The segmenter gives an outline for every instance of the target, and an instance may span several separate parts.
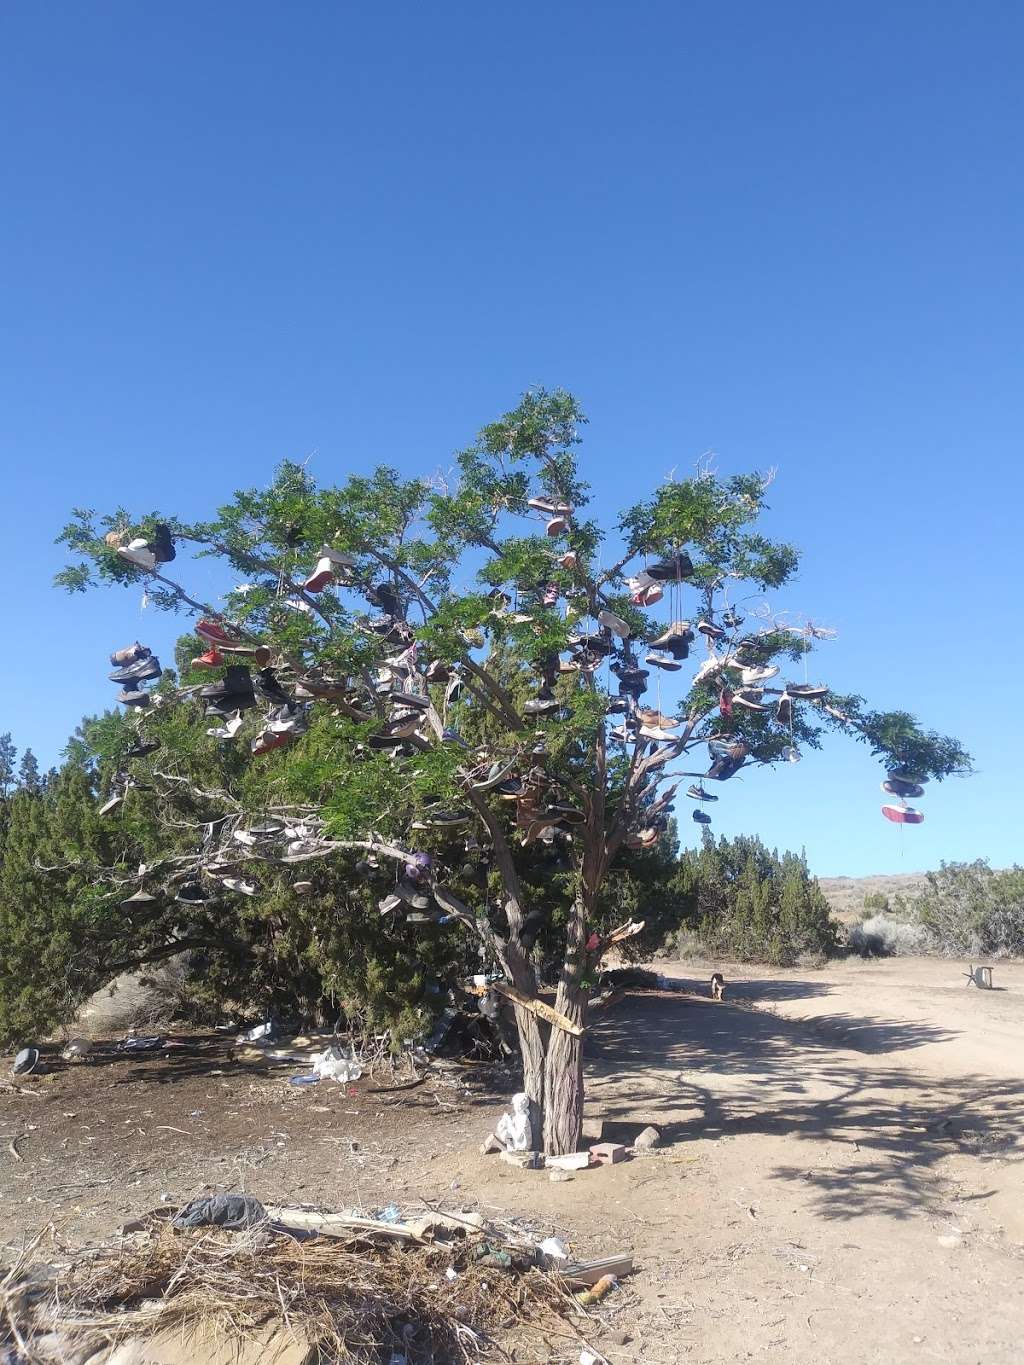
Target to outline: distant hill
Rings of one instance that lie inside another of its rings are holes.
[[[900,894],[911,897],[925,886],[925,873],[898,874],[851,877],[818,878],[819,884],[835,915],[844,923],[853,923],[860,919],[864,912],[863,902],[865,897],[876,892],[891,897]]]

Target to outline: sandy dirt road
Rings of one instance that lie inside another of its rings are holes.
[[[478,1144],[500,1113],[506,1078],[472,1067],[407,1093],[373,1089],[374,1081],[300,1091],[229,1060],[222,1039],[195,1039],[175,1056],[101,1059],[40,1077],[29,1096],[0,1091],[0,1241],[17,1241],[52,1220],[69,1241],[103,1236],[168,1192],[182,1199],[204,1187],[249,1189],[269,1202],[370,1206],[424,1201],[518,1214],[564,1230],[586,1256],[633,1250],[640,1273],[608,1303],[592,1332],[612,1363],[789,1361],[789,1365],[870,1365],[913,1360],[1010,1365],[1024,1355],[1024,966],[997,967],[993,993],[965,987],[958,963],[897,960],[788,971],[727,968],[728,996],[722,1005],[707,999],[707,964],[670,964],[661,968],[691,992],[632,992],[594,1023],[589,1039],[589,1113],[603,1117],[610,1137],[627,1141],[649,1121],[660,1125],[666,1142],[654,1155],[557,1183],[479,1155]],[[21,1162],[4,1151],[14,1133]]]

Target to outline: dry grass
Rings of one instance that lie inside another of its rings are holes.
[[[425,1246],[384,1245],[322,1238],[303,1241],[270,1229],[235,1234],[211,1229],[183,1234],[155,1222],[147,1231],[109,1248],[72,1258],[57,1281],[34,1289],[28,1248],[0,1283],[0,1349],[6,1340],[28,1361],[53,1357],[33,1354],[33,1344],[58,1329],[69,1351],[201,1324],[219,1336],[249,1336],[266,1326],[283,1326],[318,1350],[320,1361],[360,1365],[377,1365],[395,1350],[411,1364],[513,1359],[536,1362],[578,1358],[587,1318],[560,1279],[533,1265],[516,1273],[477,1261],[483,1238]]]
[[[898,895],[910,898],[923,889],[926,883],[925,873],[909,873],[905,874],[877,875],[855,878],[848,877],[818,878],[819,884],[834,914],[843,924],[850,925],[862,918],[865,913],[864,898],[869,895],[881,893],[891,899]]]

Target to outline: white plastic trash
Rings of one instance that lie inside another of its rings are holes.
[[[341,1083],[358,1080],[362,1074],[362,1067],[353,1059],[346,1058],[338,1048],[329,1046],[314,1058],[313,1069],[321,1078],[334,1080]]]

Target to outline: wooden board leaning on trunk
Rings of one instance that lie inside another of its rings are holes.
[[[564,1015],[542,1001],[532,998],[508,983],[496,981],[491,984],[491,989],[511,1000],[515,1003],[555,1026],[577,1037],[582,1037],[586,1029],[574,1023]]]

